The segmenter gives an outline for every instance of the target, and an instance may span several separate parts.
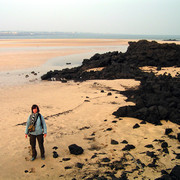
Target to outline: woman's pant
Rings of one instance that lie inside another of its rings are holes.
[[[30,133],[30,144],[32,148],[32,157],[35,157],[35,159],[37,155],[36,146],[36,138],[37,138],[41,154],[41,157],[44,157],[44,153],[45,153],[43,142],[44,144],[44,139],[43,134],[37,135],[31,135]]]

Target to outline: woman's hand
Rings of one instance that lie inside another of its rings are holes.
[[[27,134],[25,134],[25,138],[27,138]]]
[[[47,135],[48,134],[44,134],[44,139]]]

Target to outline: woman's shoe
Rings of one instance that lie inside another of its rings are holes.
[[[45,160],[45,156],[44,156],[40,158],[43,160]]]

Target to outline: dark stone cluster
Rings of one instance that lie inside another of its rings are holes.
[[[129,42],[129,46],[126,53],[114,51],[116,52],[110,52],[103,54],[96,54],[89,59],[84,59],[81,66],[70,69],[66,68],[68,69],[50,71],[42,76],[42,80],[50,80],[54,79],[60,81],[65,82],[68,80],[83,81],[93,79],[115,79],[124,78],[126,79],[133,78],[135,79],[142,76],[143,74],[138,67],[147,66],[155,66],[161,69],[161,67],[178,66],[180,65],[180,45],[172,44],[160,44],[154,41],[150,42],[146,40],[141,40],[137,42]],[[91,71],[87,72],[86,70],[93,68],[97,68],[99,67],[104,67],[103,71]]]
[[[145,40],[141,40],[137,42],[129,42],[129,46],[126,53],[110,52],[103,54],[95,54],[92,58],[83,60],[82,66],[76,67],[71,69],[67,69],[51,71],[41,77],[44,80],[51,80],[51,78],[65,82],[69,80],[81,81],[93,79],[116,79],[123,78],[127,79],[132,78],[141,81],[139,89],[135,90],[128,90],[121,93],[128,97],[128,101],[132,101],[137,105],[135,106],[120,107],[117,111],[113,113],[116,117],[134,117],[157,125],[161,124],[160,120],[169,120],[175,123],[180,124],[180,79],[180,75],[178,73],[174,79],[169,75],[165,74],[157,77],[152,73],[146,73],[140,70],[139,67],[146,66],[155,66],[159,69],[166,66],[180,66],[180,45],[172,44],[160,44],[154,41],[150,42]],[[85,70],[99,67],[104,67],[104,69],[100,71],[92,71],[88,72]]]
[[[160,120],[169,120],[174,123],[180,124],[180,98],[179,100],[180,94],[180,78],[172,78],[171,76],[161,75],[157,77],[155,75],[151,74],[146,77],[144,76],[138,89],[136,90],[128,90],[120,93],[128,97],[127,101],[130,101],[135,103],[137,105],[133,106],[128,106],[120,107],[117,111],[112,114],[116,116],[117,117],[132,117],[140,119],[154,124],[159,125],[161,124]]]

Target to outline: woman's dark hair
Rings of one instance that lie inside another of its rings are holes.
[[[36,109],[37,107],[37,113],[41,112],[40,111],[38,106],[34,104],[31,109],[33,114],[33,109]]]

